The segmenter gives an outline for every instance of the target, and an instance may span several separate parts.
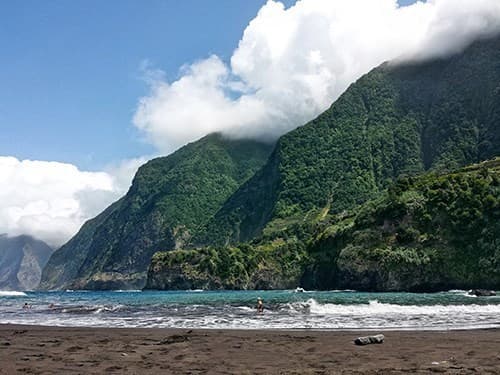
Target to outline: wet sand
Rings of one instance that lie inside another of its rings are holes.
[[[152,329],[86,328],[65,328],[34,326],[0,325],[0,374],[26,373],[31,374],[98,374],[107,373],[130,374],[361,374],[445,373],[454,374],[500,374],[500,330],[392,332],[375,332],[385,334],[385,343],[362,346],[353,345],[353,340],[365,333],[346,331],[255,331]]]

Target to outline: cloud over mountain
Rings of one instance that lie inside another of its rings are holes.
[[[407,59],[423,59],[437,57],[458,51],[475,39],[500,31],[500,2],[496,0],[432,0],[401,8],[395,0],[301,0],[287,10],[280,2],[269,0],[247,27],[228,64],[215,55],[183,67],[180,78],[172,82],[165,80],[161,74],[155,74],[156,79],[150,79],[151,93],[141,99],[134,117],[134,123],[161,152],[167,153],[186,143],[214,131],[220,131],[235,137],[274,138],[312,119],[327,108],[352,82],[382,62],[398,58]]]

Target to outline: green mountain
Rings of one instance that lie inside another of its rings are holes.
[[[486,176],[459,168],[500,155],[500,38],[477,41],[461,53],[438,60],[415,63],[386,63],[360,78],[325,112],[309,123],[281,137],[274,148],[252,141],[228,141],[215,134],[191,144],[169,156],[151,161],[139,170],[127,195],[82,227],[78,234],[54,254],[44,270],[41,286],[45,288],[135,288],[144,286],[148,269],[146,288],[289,288],[301,283],[306,287],[327,288],[340,286],[374,290],[436,290],[450,285],[479,286],[499,285],[493,276],[491,285],[468,274],[477,271],[489,275],[497,269],[498,229],[489,220],[496,217],[495,169]],[[450,273],[435,278],[405,279],[405,272],[428,272],[409,264],[413,261],[433,265],[450,266]],[[471,209],[471,220],[477,220],[488,232],[484,245],[474,231],[463,231],[465,237],[460,237],[460,226]],[[405,216],[408,195],[416,195],[425,208]],[[437,191],[443,204],[456,206],[456,211],[438,211],[429,191]],[[463,176],[480,202],[465,199],[471,194],[464,186],[455,187],[454,175]],[[467,176],[473,176],[489,187],[486,192],[474,186]],[[457,223],[436,232],[426,225],[444,227],[450,219]],[[464,197],[454,201],[447,196],[463,189]],[[407,260],[408,268],[397,268],[398,256]],[[444,178],[451,186],[435,187]],[[404,211],[390,211],[394,205]],[[434,248],[435,259],[428,254]],[[425,225],[420,222],[430,214]]]
[[[477,41],[461,53],[444,59],[415,63],[385,63],[355,82],[329,109],[314,120],[280,138],[266,165],[235,192],[195,238],[198,249],[158,253],[153,257],[146,288],[157,289],[215,288],[247,289],[288,288],[300,285],[315,289],[348,288],[367,290],[432,290],[473,287],[498,288],[499,241],[498,212],[498,161],[447,174],[464,166],[500,155],[500,38]]]
[[[500,158],[445,174],[429,173],[416,177],[402,177],[377,199],[371,200],[353,210],[335,215],[311,217],[304,222],[289,226],[285,232],[277,232],[250,243],[234,246],[210,247],[193,250],[179,250],[155,254],[148,274],[147,289],[289,289],[300,285],[308,289],[351,289],[371,291],[431,291],[480,288],[500,289]]]
[[[462,53],[444,59],[418,63],[384,64],[358,80],[326,111],[313,121],[281,137],[268,163],[230,198],[208,224],[205,233],[197,238],[198,245],[211,244],[219,245],[247,241],[263,234],[267,228],[285,228],[291,222],[299,220],[312,210],[325,209],[332,214],[351,209],[382,192],[400,175],[415,175],[429,170],[446,171],[500,155],[500,38],[475,42]]]
[[[169,250],[189,245],[192,237],[215,213],[228,198],[265,163],[272,149],[272,145],[255,141],[241,140],[228,140],[217,134],[213,134],[186,146],[171,155],[152,160],[140,167],[127,194],[95,218],[86,222],[72,239],[54,253],[44,270],[40,287],[44,289],[107,289],[142,288],[146,280],[146,272],[153,254],[160,250]]]
[[[30,236],[25,235],[10,237],[4,235],[0,235],[0,290],[32,290],[38,287],[41,278],[42,270],[54,250],[44,242],[37,240]]]

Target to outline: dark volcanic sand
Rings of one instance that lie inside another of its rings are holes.
[[[302,374],[399,374],[403,373],[500,374],[500,330],[394,332],[383,332],[386,338],[384,343],[365,346],[354,346],[353,339],[364,334],[359,332],[339,331],[249,331],[154,329],[66,328],[30,326],[0,325],[0,374],[22,373],[43,374],[93,373],[142,374]]]

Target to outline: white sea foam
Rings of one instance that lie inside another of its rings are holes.
[[[313,297],[300,298],[300,294],[291,295],[287,290],[278,301],[265,294],[265,314],[256,314],[253,304],[255,292],[233,292],[242,295],[237,298],[229,293],[198,295],[184,292],[187,299],[183,299],[182,292],[174,294],[167,293],[127,295],[107,295],[100,292],[84,295],[63,293],[57,297],[55,309],[47,309],[48,303],[54,301],[53,295],[49,297],[44,293],[28,293],[33,308],[27,311],[23,310],[18,300],[5,298],[0,308],[0,323],[39,324],[42,320],[46,325],[61,326],[125,327],[233,329],[309,329],[332,330],[340,329],[357,330],[429,330],[470,329],[500,327],[500,298],[467,300],[458,293],[418,294],[395,295],[390,300],[386,295],[373,294],[373,298],[363,303],[354,296],[329,295],[322,291]],[[399,301],[415,301],[408,305],[398,303]],[[367,298],[365,292],[358,297]],[[287,299],[283,295],[289,296],[291,300]]]
[[[451,290],[447,292],[450,293],[464,296],[470,298],[477,298],[477,296],[473,294],[469,293],[472,291],[470,290]]]
[[[500,304],[490,304],[480,305],[476,304],[464,305],[401,305],[385,303],[380,303],[376,300],[371,301],[367,304],[345,305],[328,303],[322,304],[313,299],[309,299],[306,303],[298,303],[302,308],[304,305],[308,306],[311,314],[330,315],[348,315],[350,316],[374,314],[379,315],[394,315],[394,314],[411,316],[420,315],[437,315],[460,314],[500,314]]]
[[[343,289],[339,290],[330,290],[327,292],[332,293],[352,293],[356,292],[356,290],[350,289]]]
[[[27,296],[27,294],[23,292],[17,291],[0,291],[0,296]]]
[[[237,306],[236,308],[242,311],[252,312],[256,310],[255,309],[247,306]]]
[[[138,293],[143,291],[141,290],[113,290],[110,292],[121,293]]]

